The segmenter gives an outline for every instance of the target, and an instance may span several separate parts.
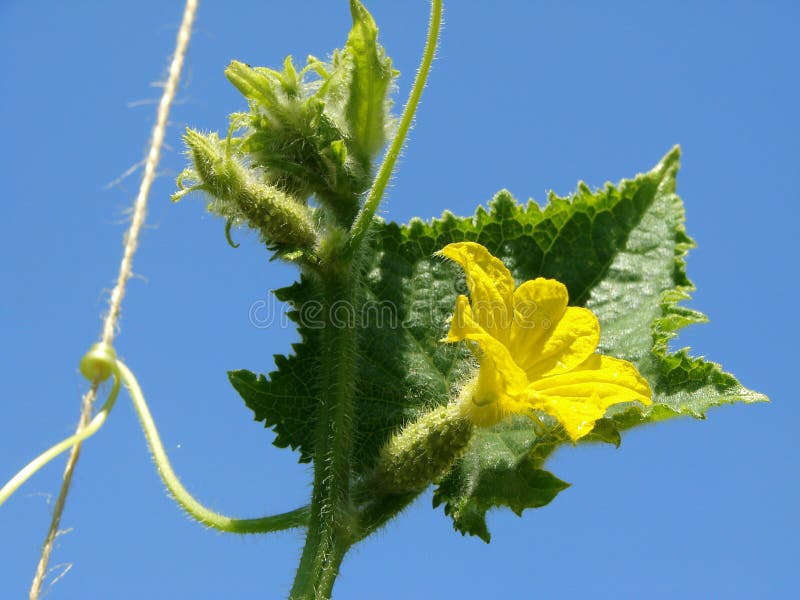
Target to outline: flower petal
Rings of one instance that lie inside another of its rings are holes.
[[[447,343],[451,343],[466,340],[468,334],[473,333],[478,326],[474,319],[468,299],[464,294],[457,297],[454,313],[450,321],[450,327],[447,336],[440,341]]]
[[[652,392],[648,383],[638,372],[635,366],[627,361],[594,354],[578,367],[568,372],[538,379],[530,383],[527,388],[529,406],[534,409],[545,411],[553,416],[561,422],[572,439],[576,440],[590,432],[596,420],[603,417],[608,407],[618,403],[636,401],[650,405]]]
[[[464,268],[475,320],[484,330],[498,339],[506,341],[513,314],[513,297],[515,282],[511,274],[499,259],[490,254],[484,246],[473,242],[460,242],[446,245],[439,253],[459,264]]]
[[[482,374],[484,367],[493,367],[498,373],[497,388],[498,395],[504,390],[512,396],[523,392],[528,384],[527,378],[524,372],[515,362],[506,346],[483,329],[474,318],[471,308],[465,296],[459,296],[457,300],[456,311],[452,321],[449,335],[442,341],[451,342],[466,340],[477,343],[479,351],[475,353],[480,361]]]
[[[465,340],[473,342],[472,348],[480,363],[479,376],[465,399],[464,409],[476,425],[484,426],[494,424],[508,414],[526,412],[527,408],[524,403],[525,391],[528,382],[525,373],[514,361],[506,346],[483,329],[474,318],[468,299],[464,296],[458,296],[455,313],[453,317],[448,335],[443,341],[454,342]]]
[[[579,365],[594,352],[599,341],[599,325],[595,316],[588,309],[568,307],[568,292],[566,286],[556,280],[539,278],[522,284],[514,293],[514,320],[510,334],[509,345],[512,354],[531,379],[566,371]]]
[[[538,343],[539,351],[534,354],[524,354],[512,349],[518,363],[526,372],[530,380],[546,377],[572,370],[586,361],[596,350],[600,337],[600,327],[596,316],[588,309],[577,307],[568,307],[559,321],[544,332]]]

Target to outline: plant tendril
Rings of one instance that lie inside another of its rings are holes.
[[[111,345],[101,342],[94,345],[80,361],[80,372],[96,385],[113,376],[113,384],[107,400],[89,424],[77,433],[63,440],[41,454],[25,466],[0,489],[0,506],[4,503],[19,487],[41,468],[62,453],[95,434],[105,422],[117,400],[121,382],[127,388],[143,428],[150,452],[155,462],[159,474],[174,500],[194,519],[217,530],[233,533],[265,533],[306,526],[310,514],[307,506],[276,515],[250,519],[236,519],[218,513],[207,508],[194,498],[182,484],[173,470],[138,382],[128,367],[116,358],[116,354]]]
[[[238,248],[241,244],[233,242],[231,235],[231,230],[233,223],[233,218],[228,218],[226,222],[225,229],[225,236],[228,243],[233,249]]]
[[[120,386],[120,378],[118,370],[108,367],[116,363],[116,357],[112,347],[102,342],[94,345],[82,359],[80,365],[81,373],[94,383],[101,383],[113,375],[114,379],[110,393],[106,401],[98,412],[87,425],[71,436],[59,442],[38,456],[30,462],[5,484],[0,490],[0,506],[4,503],[18,488],[34,474],[52,460],[64,452],[96,433],[105,422],[116,401]]]

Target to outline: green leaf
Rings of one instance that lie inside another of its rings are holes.
[[[521,206],[505,191],[498,193],[487,210],[479,207],[474,217],[460,218],[448,213],[430,222],[415,220],[407,225],[376,223],[370,252],[363,264],[364,307],[386,312],[382,318],[360,318],[362,336],[359,354],[357,463],[360,471],[369,466],[389,434],[428,408],[448,402],[476,366],[462,345],[440,344],[458,294],[466,292],[460,268],[432,254],[453,241],[472,240],[482,244],[507,264],[518,283],[541,276],[558,279],[568,286],[571,304],[589,306],[601,322],[601,352],[633,361],[654,389],[653,406],[625,405],[614,407],[585,440],[619,444],[621,429],[680,415],[703,416],[708,408],[726,403],[765,401],[766,397],[743,387],[714,363],[691,357],[685,349],[672,354],[667,345],[681,327],[704,321],[703,315],[679,305],[693,288],[685,273],[684,257],[692,243],[683,229],[683,205],[674,190],[680,152],[676,147],[652,171],[593,192],[583,183],[570,199],[551,195],[544,210],[531,201]],[[435,497],[460,531],[489,538],[483,515],[490,507],[508,506],[517,512],[548,503],[563,486],[536,472],[553,449],[569,440],[559,427],[537,437],[534,421],[521,417],[480,432],[466,454],[439,484]],[[314,418],[313,381],[313,330],[303,329],[304,342],[295,348],[296,356],[281,360],[278,372],[252,387],[241,393],[259,418],[278,432],[278,443],[299,447],[304,458],[314,456],[307,433]],[[300,308],[310,298],[306,282],[281,296]]]
[[[445,513],[452,517],[455,528],[463,534],[476,535],[488,543],[491,537],[485,522],[486,513],[490,508],[506,506],[520,516],[525,508],[541,507],[550,503],[557,494],[570,486],[549,472],[538,468],[555,445],[535,436],[529,420],[522,417],[507,420],[493,427],[477,431],[472,440],[466,456],[461,460],[455,476],[447,477],[439,486],[434,494],[433,505],[445,504]]]
[[[300,462],[310,462],[313,439],[313,425],[303,421],[314,414],[313,396],[302,377],[302,372],[297,368],[304,363],[295,356],[289,358],[279,355],[275,355],[277,370],[269,374],[269,380],[262,375],[258,376],[247,370],[235,370],[228,373],[232,385],[245,400],[247,405],[254,412],[256,421],[264,421],[266,427],[274,427],[277,434],[274,444],[278,447],[289,447],[300,450],[301,454]]]
[[[405,271],[394,272],[389,255],[383,260],[376,253],[364,270],[371,272],[362,305],[352,314],[345,306],[337,315],[344,323],[351,319],[360,326],[359,378],[356,390],[357,439],[355,445],[356,472],[364,473],[374,464],[379,450],[394,431],[439,405],[444,404],[471,368],[465,348],[439,343],[447,316],[452,312],[451,295],[437,301],[429,284],[421,281],[413,286]],[[277,370],[264,377],[242,370],[229,372],[229,379],[258,420],[276,432],[275,446],[299,449],[301,463],[313,459],[313,432],[316,421],[316,381],[314,377],[318,363],[320,303],[311,280],[303,278],[300,283],[275,291],[279,299],[290,303],[295,309],[288,315],[298,323],[303,342],[293,346],[294,356],[275,356]],[[428,278],[431,286],[434,279],[450,282],[451,266],[437,260],[432,266],[433,273],[442,273]],[[401,290],[400,285],[405,286],[403,303],[390,302]],[[439,332],[432,336],[434,326]]]
[[[679,152],[675,148],[650,174],[659,176],[655,197],[635,228],[631,230],[625,244],[616,254],[603,279],[593,287],[587,306],[597,315],[601,325],[600,352],[629,360],[649,379],[654,391],[654,405],[643,410],[624,406],[613,407],[608,413],[620,429],[647,422],[653,422],[682,414],[704,419],[706,409],[728,403],[766,401],[767,397],[742,387],[733,376],[724,372],[718,364],[690,356],[688,347],[671,354],[667,345],[684,326],[708,321],[704,314],[678,304],[689,299],[694,287],[686,274],[685,256],[695,244],[685,231],[683,203],[674,191],[679,163]]]
[[[371,15],[358,0],[351,0],[350,4],[353,23],[341,60],[346,64],[348,74],[347,81],[348,92],[345,113],[351,137],[363,160],[368,163],[382,148],[387,138],[388,93],[393,79],[396,74],[383,48],[377,43],[378,29]]]
[[[273,428],[277,435],[273,443],[278,447],[289,447],[300,452],[300,462],[309,462],[313,459],[314,428],[316,420],[316,393],[313,375],[317,368],[318,360],[315,349],[320,347],[318,331],[314,324],[319,317],[312,287],[306,279],[274,292],[279,300],[293,302],[297,309],[289,313],[289,317],[297,323],[303,339],[302,343],[293,345],[294,354],[288,357],[281,355],[274,355],[276,369],[268,377],[258,376],[246,370],[235,370],[228,373],[230,382],[253,412],[256,421],[263,421],[266,427]]]

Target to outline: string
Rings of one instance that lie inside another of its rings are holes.
[[[104,320],[101,340],[106,344],[111,345],[117,330],[119,317],[127,283],[132,273],[133,257],[138,245],[138,237],[145,220],[148,197],[159,161],[170,108],[176,92],[190,38],[198,0],[186,0],[181,26],[178,32],[175,51],[169,69],[168,79],[158,107],[156,123],[152,133],[149,150],[140,187],[135,201],[132,221],[124,239],[124,251],[116,284],[111,294],[108,312]],[[54,541],[58,533],[62,515],[81,448],[79,441],[72,448],[66,464],[59,493],[29,594],[30,600],[38,600],[46,573]],[[97,380],[84,396],[76,435],[90,422],[98,385]]]

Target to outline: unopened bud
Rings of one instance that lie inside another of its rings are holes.
[[[208,208],[230,220],[244,221],[251,227],[260,231],[267,242],[298,248],[309,248],[314,245],[316,238],[312,209],[285,193],[257,180],[250,171],[226,151],[216,134],[205,135],[189,129],[183,137],[194,163],[194,170],[188,174],[198,180],[198,185],[183,189],[172,197],[175,201],[191,190],[203,190],[215,199]]]

